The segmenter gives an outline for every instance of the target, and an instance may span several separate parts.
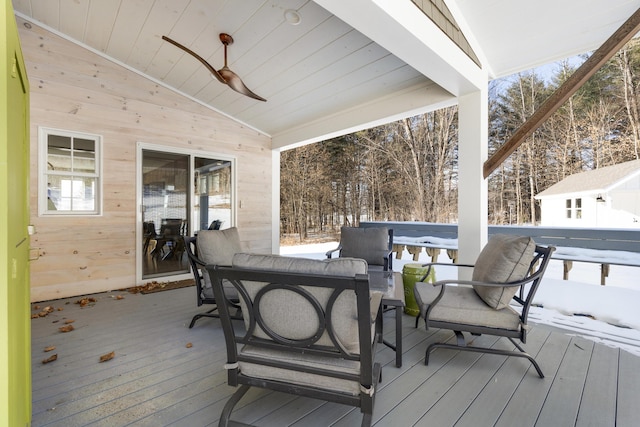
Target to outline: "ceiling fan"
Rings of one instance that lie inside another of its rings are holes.
[[[227,49],[228,45],[232,44],[234,40],[229,34],[221,33],[219,36],[221,41],[224,46],[224,66],[219,70],[217,70],[209,64],[206,60],[196,53],[185,46],[163,35],[162,39],[176,46],[192,56],[202,63],[212,75],[216,77],[218,81],[229,86],[232,89],[242,94],[260,101],[265,101],[267,100],[251,91],[243,82],[238,75],[228,68],[227,63]]]

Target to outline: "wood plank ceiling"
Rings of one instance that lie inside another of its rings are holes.
[[[456,103],[457,97],[476,89],[484,81],[598,48],[637,8],[637,0],[475,0],[417,0],[402,2],[394,0],[195,0],[12,0],[16,13],[34,24],[41,25],[176,90],[271,137],[276,148],[315,140]],[[228,50],[229,67],[239,75],[250,89],[268,100],[266,104],[241,95],[215,80],[197,60],[160,38],[166,35],[195,51],[217,69],[223,66],[223,47],[219,40],[220,32],[230,33],[236,41]],[[458,21],[453,28],[459,36],[445,35],[427,15],[436,20],[439,13],[444,19],[441,28]],[[296,11],[301,18],[297,26],[287,21],[287,11]],[[456,46],[463,38],[467,45],[463,54]]]
[[[239,7],[239,2],[219,0],[127,1],[65,1],[13,0],[16,10],[57,31],[192,97],[271,136],[326,114],[411,88],[428,86],[432,83],[423,75],[312,1],[290,0],[276,3],[262,0],[243,0]],[[267,99],[266,103],[256,101],[236,93],[213,78],[197,60],[160,38],[166,35],[195,51],[217,69],[223,66],[223,46],[219,40],[220,32],[230,33],[236,41],[228,49],[229,67],[239,75],[250,89]],[[289,24],[284,16],[286,10],[297,10],[302,21],[297,25]]]

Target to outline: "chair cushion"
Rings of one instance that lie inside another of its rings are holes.
[[[214,300],[215,296],[213,290],[210,276],[206,268],[199,269],[202,274],[202,282],[201,299],[206,300]],[[239,302],[239,296],[237,290],[226,278],[223,282],[223,286],[225,293],[226,298],[231,301],[235,303]]]
[[[351,227],[342,227],[340,242],[341,247],[340,256],[364,259],[368,264],[379,265],[384,265],[384,257],[389,254],[389,235],[388,228],[384,227],[367,228]]]
[[[315,387],[356,396],[360,394],[360,382],[330,377],[324,375],[268,366],[262,364],[246,362],[239,362],[239,368],[243,375],[259,378]],[[274,361],[284,362],[288,365],[302,366],[308,370],[313,368],[353,374],[358,377],[360,373],[360,362],[346,359],[320,356],[262,348],[245,344],[240,351],[242,355],[268,359]]]
[[[467,325],[519,331],[521,327],[520,318],[517,312],[509,306],[496,310],[489,308],[486,304],[472,288],[465,286],[453,286],[448,285],[441,300],[434,306],[429,315],[429,321],[453,323]],[[424,317],[427,307],[433,302],[441,288],[430,283],[417,282],[415,286],[416,301],[421,311],[421,316]]]
[[[318,330],[319,321],[311,304],[301,295],[285,289],[275,289],[264,294],[260,303],[260,312],[265,323],[272,331],[281,336],[295,340],[299,340],[311,337]],[[239,253],[233,257],[233,267],[296,273],[318,274],[353,277],[357,274],[367,274],[367,264],[363,259],[341,258],[320,260],[270,255],[263,255]],[[356,295],[352,292],[344,292],[337,298],[332,313],[331,321],[337,338],[349,352],[357,353],[359,349],[359,341],[357,323]],[[326,307],[332,290],[328,288],[302,287],[308,291],[317,299],[322,307]],[[261,282],[243,282],[252,302],[257,292],[266,284]],[[371,315],[375,320],[381,296],[372,296]],[[330,346],[334,345],[326,331],[316,344]],[[268,335],[257,326],[255,336],[268,339]],[[243,312],[247,312],[246,302],[241,297],[240,301]],[[247,315],[245,323],[248,329],[250,320]],[[372,320],[372,331],[374,326]]]
[[[492,237],[477,258],[473,271],[472,280],[477,281],[495,283],[505,283],[520,280],[526,277],[531,262],[534,256],[535,244],[532,237],[498,234]],[[474,285],[473,288],[486,304],[495,309],[501,309],[509,305],[510,301],[518,290],[518,286],[504,287],[494,287]]]
[[[199,230],[197,238],[198,257],[207,264],[211,264],[225,266],[232,266],[233,257],[236,253],[241,252],[240,240],[238,230],[235,226],[224,230]]]

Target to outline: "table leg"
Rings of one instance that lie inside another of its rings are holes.
[[[381,342],[396,352],[396,367],[402,367],[402,322],[403,306],[394,306],[394,312],[396,325],[395,332],[395,343],[391,343],[387,341],[383,340]],[[380,332],[382,332],[382,324],[379,327]]]
[[[379,310],[378,314],[376,318],[376,331],[378,335],[378,342],[380,343],[384,343],[383,338],[383,320],[384,306],[382,303],[379,308]]]
[[[396,367],[400,368],[402,365],[402,315],[403,311],[401,306],[397,306],[395,310],[396,324]]]

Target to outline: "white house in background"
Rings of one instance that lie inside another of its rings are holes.
[[[605,227],[626,228],[640,228],[640,160],[636,160],[571,175],[535,196],[541,203],[541,226]]]

